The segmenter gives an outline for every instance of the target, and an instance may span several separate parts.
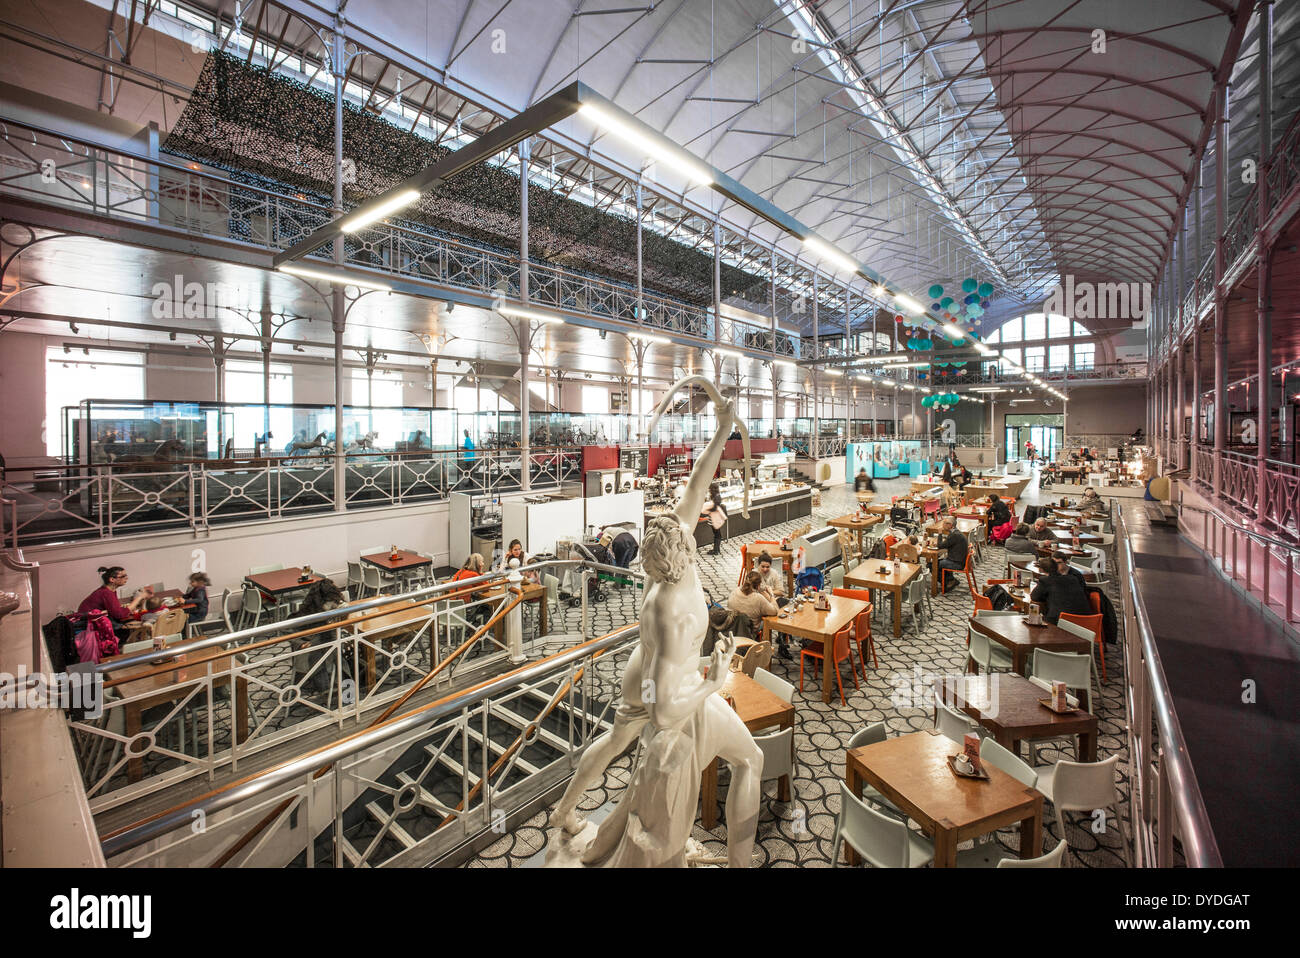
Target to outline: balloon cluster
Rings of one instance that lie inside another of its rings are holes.
[[[946,295],[943,285],[935,283],[928,291],[932,301],[931,308],[944,319],[975,337],[975,327],[989,305],[989,298],[994,292],[993,284],[986,282],[981,283],[971,276],[962,281],[959,295]],[[958,346],[965,344],[967,336],[950,338],[953,345]]]
[[[936,408],[940,410],[946,410],[958,404],[961,397],[955,393],[941,393],[924,396],[922,399],[922,406],[925,408]]]

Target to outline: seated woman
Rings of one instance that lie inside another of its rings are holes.
[[[756,634],[761,633],[763,616],[777,615],[779,610],[774,597],[762,584],[762,577],[758,571],[752,569],[745,576],[741,584],[728,597],[727,608],[732,611],[743,613],[749,616]]]
[[[474,553],[468,557],[463,565],[451,578],[452,582],[475,578],[485,574],[485,564],[483,558],[480,554]],[[478,605],[468,609],[468,618],[477,628],[491,616],[487,605]],[[467,604],[483,598],[483,592],[473,592],[466,599]]]
[[[124,640],[130,636],[125,626],[126,622],[137,620],[144,614],[144,605],[153,594],[152,588],[147,586],[135,593],[125,607],[118,598],[118,590],[128,581],[128,575],[122,566],[113,566],[98,568],[102,585],[93,591],[79,605],[77,611],[82,614],[98,610],[105,611],[113,621],[115,633]]]

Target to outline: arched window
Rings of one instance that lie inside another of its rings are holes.
[[[984,338],[984,342],[992,346],[1002,346],[1001,355],[1032,372],[1054,371],[1072,369],[1090,369],[1094,367],[1096,351],[1095,336],[1082,324],[1062,315],[1038,313],[1031,313],[1008,320]]]

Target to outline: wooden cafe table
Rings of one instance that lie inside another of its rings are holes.
[[[859,554],[863,553],[863,538],[866,531],[872,527],[884,521],[882,515],[853,513],[827,520],[827,526],[838,529],[845,529],[856,532],[857,550]]]
[[[855,796],[862,797],[864,783],[877,790],[917,824],[935,843],[934,867],[955,867],[959,843],[1019,822],[1021,858],[1041,856],[1043,794],[987,763],[983,763],[990,780],[959,778],[948,765],[947,758],[960,752],[963,748],[933,728],[892,738],[846,752],[846,783]],[[845,847],[850,865],[857,863],[857,855],[846,842]]]
[[[387,552],[360,556],[360,561],[375,567],[394,576],[400,577],[416,569],[432,566],[432,559],[408,550],[399,550],[395,553]]]
[[[1073,528],[1064,528],[1054,527],[1049,529],[1054,539],[1059,543],[1071,543],[1076,534]],[[1081,544],[1090,544],[1097,545],[1105,542],[1102,538],[1094,533],[1088,532],[1078,532],[1077,536]]]
[[[970,617],[970,627],[1004,647],[1011,653],[1013,673],[1024,675],[1028,661],[1035,648],[1041,648],[1049,651],[1092,654],[1092,642],[1090,638],[1082,638],[1047,622],[1040,626],[1029,626],[1022,615]],[[974,662],[969,661],[968,668],[979,668]]]
[[[315,583],[323,580],[323,576],[314,574],[302,580],[303,570],[299,567],[289,567],[284,569],[268,572],[246,575],[244,581],[254,586],[267,595],[276,596],[305,589]]]
[[[1028,573],[1036,579],[1041,578],[1044,574],[1037,569],[1032,561],[1011,561],[1009,565],[1010,570]],[[1095,582],[1102,577],[1094,573],[1081,573],[1085,581],[1090,583]]]
[[[1057,713],[1041,704],[1040,700],[1050,698],[1050,693],[1022,676],[1002,673],[993,675],[937,676],[933,685],[944,703],[964,712],[992,734],[996,742],[1017,755],[1021,741],[1041,737],[1078,736],[1080,762],[1096,762],[1098,717],[1080,708],[1068,713]]]
[[[729,693],[734,701],[737,713],[751,733],[773,728],[784,730],[793,726],[795,715],[794,705],[765,688],[752,678],[739,671],[731,671],[719,694]],[[706,829],[713,829],[717,823],[717,758],[706,763],[701,777],[701,795],[702,803],[701,824]],[[790,801],[790,781],[788,775],[781,777],[778,785],[780,802]]]
[[[193,695],[193,702],[202,702],[204,695],[200,682],[211,672],[213,689],[229,685],[233,654],[217,648],[175,655],[171,660],[157,665],[149,662],[110,672],[106,677],[106,685],[113,688],[122,699],[134,699],[123,704],[126,736],[130,739],[141,732],[142,714],[147,710]],[[234,726],[235,742],[242,742],[248,737],[248,680],[241,675],[235,679],[234,710]],[[143,752],[132,752],[129,742],[125,747],[128,758],[128,782],[139,781],[143,774]],[[115,656],[101,661],[109,662],[125,656]],[[164,649],[158,653],[160,657],[167,655]],[[181,636],[174,636],[177,641],[182,641]]]
[[[854,598],[831,595],[829,601],[830,611],[817,611],[812,602],[805,602],[797,612],[789,610],[793,607],[787,606],[785,615],[763,617],[762,641],[770,641],[773,631],[822,642],[823,648],[822,702],[829,704],[834,676],[833,652],[835,635],[852,624],[857,616],[869,608],[870,603]]]
[[[900,572],[896,575],[893,570],[893,564],[884,560],[872,559],[861,563],[845,574],[844,587],[877,590],[889,592],[893,595],[893,633],[896,638],[901,634],[901,613],[902,591],[911,580],[921,572],[922,565],[905,562],[900,562]],[[877,570],[883,565],[887,571],[882,574]]]
[[[865,511],[883,518],[889,516],[893,507],[891,503],[882,503],[873,504],[868,506]]]

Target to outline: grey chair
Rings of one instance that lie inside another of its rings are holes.
[[[877,722],[869,725],[855,733],[848,742],[847,749],[850,750],[885,741],[888,736],[888,729],[885,722]],[[863,791],[863,799],[900,818],[907,817],[889,799],[872,786],[864,784]]]
[[[881,812],[856,797],[845,782],[840,781],[841,810],[837,819],[832,852],[832,867],[838,867],[842,845],[846,842],[874,867],[921,867],[932,862],[934,857],[933,843],[923,836],[909,830],[906,823]]]

